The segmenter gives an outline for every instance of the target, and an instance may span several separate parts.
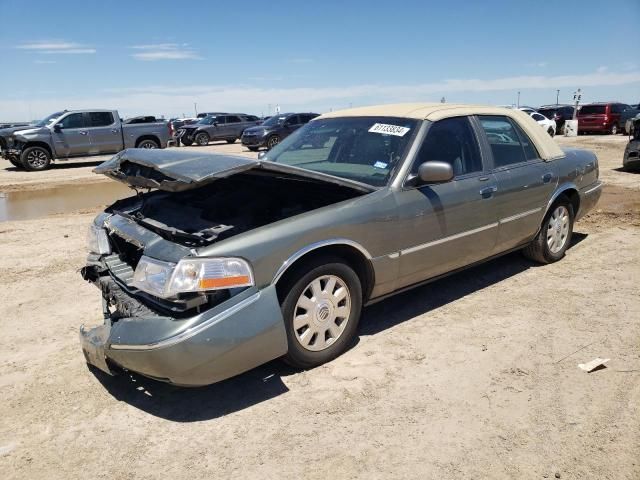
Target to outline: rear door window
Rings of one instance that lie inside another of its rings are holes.
[[[226,117],[226,123],[237,123],[241,122],[241,121],[240,117],[232,115]]]
[[[103,127],[108,126],[113,124],[114,122],[113,114],[110,112],[88,112],[88,127]]]
[[[604,114],[606,113],[606,105],[583,105],[579,111],[580,116],[581,115],[585,115]]]
[[[528,136],[514,123],[508,118],[504,116],[478,116],[480,123],[485,133],[492,152],[494,168],[499,168],[522,163],[528,160],[532,160],[538,157],[536,150]]]

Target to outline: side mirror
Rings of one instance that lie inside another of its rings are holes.
[[[53,125],[53,128],[54,132],[59,133],[62,131],[62,127],[61,124],[57,123]]]
[[[421,183],[429,184],[436,183],[443,183],[451,181],[454,177],[453,167],[449,163],[441,161],[428,161],[421,164],[418,169],[418,177]]]

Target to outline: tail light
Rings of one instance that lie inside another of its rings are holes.
[[[174,132],[174,130],[173,126],[171,122],[169,122],[168,125],[169,135],[172,136],[173,136]]]

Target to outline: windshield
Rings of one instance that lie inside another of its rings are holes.
[[[286,120],[287,116],[278,115],[276,115],[271,117],[262,123],[263,126],[270,126],[268,127],[276,126],[282,123]]]
[[[216,117],[213,117],[209,116],[204,118],[203,118],[197,122],[197,124],[204,125],[211,125],[216,121]]]
[[[34,124],[34,126],[39,127],[43,127],[48,125],[54,121],[62,115],[66,111],[61,111],[63,112],[57,112],[48,116]]]
[[[267,153],[262,159],[297,167],[375,186],[383,186],[387,184],[395,171],[400,165],[417,130],[418,120],[390,117],[347,117],[312,121],[299,129]]]

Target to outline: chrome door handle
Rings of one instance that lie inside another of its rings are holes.
[[[117,133],[120,131],[117,129],[112,129],[111,132],[113,133]]]
[[[86,131],[80,131],[79,134],[82,135],[86,135],[89,133]]]
[[[492,197],[493,193],[497,191],[497,187],[493,186],[489,187],[487,187],[480,190],[480,194],[484,199]]]

